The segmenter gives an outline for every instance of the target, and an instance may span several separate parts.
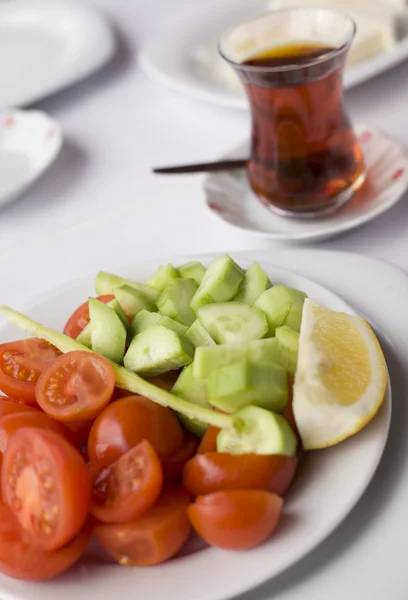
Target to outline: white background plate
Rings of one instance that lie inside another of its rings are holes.
[[[113,32],[106,19],[93,8],[82,3],[71,0],[14,0],[0,4],[0,107],[24,106],[80,80],[102,66],[112,56],[115,46]]]
[[[264,207],[252,192],[244,171],[217,172],[209,174],[204,181],[205,202],[210,214],[229,225],[256,236],[273,240],[292,241],[315,241],[322,240],[355,228],[377,217],[395,205],[401,198],[408,187],[408,153],[400,143],[371,128],[360,125],[356,129],[364,154],[367,172],[367,179],[361,190],[343,207],[328,217],[305,219],[284,218],[276,215]],[[249,154],[249,144],[243,144],[224,158],[246,158]]]
[[[154,79],[182,93],[203,101],[240,110],[248,110],[248,104],[243,90],[230,88],[227,83],[210,72],[206,65],[200,68],[200,62],[193,57],[200,52],[205,52],[207,44],[212,57],[219,36],[231,25],[244,19],[252,17],[268,8],[268,0],[254,0],[250,3],[246,0],[226,0],[203,8],[190,9],[183,14],[166,29],[155,35],[142,50],[140,58],[142,67],[146,73]],[[400,41],[390,50],[347,69],[345,76],[345,88],[350,89],[406,60],[408,56],[408,38],[402,35]],[[402,33],[407,33],[408,10],[401,14],[400,23]]]
[[[59,125],[44,113],[39,111],[0,110],[0,206],[6,204],[22,192],[39,177],[48,168],[58,155],[62,144],[62,135]]]
[[[116,596],[126,600],[134,597],[136,590],[139,597],[151,600],[222,600],[249,589],[284,570],[313,549],[341,522],[362,495],[373,475],[383,452],[388,433],[391,411],[391,398],[388,394],[386,402],[375,420],[357,436],[334,448],[311,454],[289,494],[282,524],[277,534],[265,545],[247,552],[228,552],[210,548],[169,562],[154,568],[134,569],[95,563],[90,559],[84,568],[80,566],[65,576],[43,585],[24,584],[0,576],[0,592],[3,600],[70,600],[111,599]],[[48,325],[61,328],[69,314],[92,290],[92,279],[86,279],[43,295],[35,301],[28,311],[31,316]],[[323,287],[299,276],[264,263],[265,269],[273,282],[280,282],[304,289],[316,301],[335,310],[352,310],[346,303]],[[157,261],[115,271],[134,279],[145,280],[158,265]],[[0,340],[4,341],[22,336],[14,327],[6,326],[0,331]],[[175,263],[185,262],[187,258],[167,259]],[[208,264],[208,256],[202,256],[195,259]],[[243,267],[248,267],[248,261],[239,260]]]

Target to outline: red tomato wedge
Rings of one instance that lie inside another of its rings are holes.
[[[81,558],[87,547],[90,536],[90,528],[86,528],[68,545],[58,550],[52,551],[46,551],[34,543],[31,537],[24,532],[9,507],[0,502],[0,572],[17,579],[28,581],[44,581],[49,580],[65,572]]]
[[[163,458],[162,461],[164,480],[166,484],[176,485],[181,483],[184,466],[194,455],[196,451],[198,442],[196,437],[191,434],[185,434],[185,439],[181,448],[173,455]]]
[[[71,434],[62,424],[55,421],[44,413],[33,409],[32,412],[27,412],[11,414],[5,416],[0,419],[0,452],[4,453],[8,446],[10,440],[17,431],[23,427],[34,427],[47,429],[56,433],[69,440],[71,439]]]
[[[0,397],[0,419],[5,416],[18,413],[29,412],[34,413],[41,412],[30,406],[7,397]]]
[[[255,489],[269,491],[282,496],[286,491],[293,479],[297,464],[297,458],[280,455],[265,455],[249,454],[233,455],[226,453],[209,452],[202,454],[198,454],[185,465],[183,476],[183,484],[194,496],[203,495],[227,489]]]
[[[89,434],[88,445],[89,458],[96,467],[103,467],[113,463],[129,450],[145,439],[149,441],[160,457],[172,455],[182,447],[184,437],[182,429],[177,418],[171,410],[161,406],[141,396],[127,396],[108,405],[96,419]]]
[[[163,480],[163,473],[159,457],[148,441],[144,440],[125,454],[110,466],[103,469],[93,481],[93,500],[91,508],[91,514],[100,521],[107,523],[122,523],[137,518],[148,510],[160,496]]]
[[[220,429],[212,426],[209,426],[206,432],[202,438],[197,451],[198,453],[215,452],[217,449],[216,442],[218,434],[220,431]]]
[[[43,429],[23,427],[16,432],[10,440],[7,450],[3,457],[2,476],[3,500],[13,511],[20,525],[36,544],[47,550],[55,550],[66,545],[80,532],[88,515],[91,499],[91,482],[88,470],[79,452],[62,437],[54,432]]]
[[[38,379],[42,372],[61,354],[58,349],[43,340],[35,338],[2,344],[0,346],[0,390],[7,395],[15,398],[33,406],[37,406],[35,395],[35,386]]]
[[[60,356],[40,377],[36,386],[36,396],[39,406],[51,417],[60,421],[77,421],[82,422],[94,419],[105,407],[109,402],[114,389],[114,373],[111,364],[101,356],[87,351],[75,351]]]
[[[64,334],[72,338],[76,339],[81,332],[90,321],[89,306],[88,300],[82,304],[82,305],[78,307],[68,320],[63,330]],[[97,299],[105,304],[109,302],[114,299],[114,295],[105,295],[97,297]]]
[[[191,528],[186,512],[189,502],[189,495],[181,488],[167,489],[154,506],[138,519],[122,524],[97,524],[94,528],[94,534],[105,551],[121,565],[150,566],[166,561],[176,554],[183,547],[189,536]]]
[[[208,544],[225,549],[239,550],[248,549],[260,544],[272,535],[280,519],[283,504],[283,500],[278,496],[265,491],[247,490],[229,490],[198,497],[195,503],[189,506],[188,515],[195,530]]]

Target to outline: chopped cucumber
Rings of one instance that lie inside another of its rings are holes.
[[[107,306],[111,307],[118,315],[121,320],[125,326],[126,327],[128,326],[129,322],[127,317],[122,308],[120,304],[116,298],[113,299],[107,303]]]
[[[180,336],[182,336],[188,331],[188,327],[170,318],[155,312],[150,312],[146,310],[141,310],[135,317],[132,322],[129,329],[129,334],[130,340],[139,333],[156,325],[161,325],[172,330]]]
[[[136,374],[111,361],[112,368],[115,376],[116,386],[127,391],[144,396],[160,405],[181,413],[193,419],[197,419],[215,427],[222,428],[233,427],[231,416],[217,412],[212,409],[205,408],[178,397],[147,381]],[[92,352],[88,348],[66,335],[42,325],[29,317],[6,306],[1,306],[0,310],[10,322],[32,336],[43,339],[58,348],[61,352],[66,353],[73,351],[85,351]]]
[[[198,319],[218,344],[231,344],[245,342],[263,338],[268,330],[268,326],[266,318],[263,312],[259,309],[240,302],[231,301],[231,302],[209,304],[198,309],[197,313]]]
[[[186,325],[191,325],[194,321],[196,316],[190,306],[191,300],[197,289],[197,283],[192,279],[175,279],[162,293],[157,301],[157,305],[160,313],[165,316],[172,318]]]
[[[145,310],[152,311],[156,309],[154,302],[149,299],[149,297],[139,290],[135,289],[128,285],[122,285],[114,290],[115,297],[126,314],[128,315],[129,319],[133,319],[141,310]]]
[[[76,338],[77,342],[82,344],[91,349],[92,347],[92,326],[91,322],[89,322]]]
[[[296,331],[300,331],[300,327],[302,315],[303,304],[306,297],[305,293],[299,290],[282,285],[275,285],[270,289],[262,293],[255,304],[259,308],[265,313],[268,322],[270,335],[274,335],[277,327],[287,325]]]
[[[276,339],[278,340],[279,348],[279,363],[286,368],[290,374],[294,375],[296,371],[299,345],[299,333],[287,326],[283,326],[276,329]]]
[[[177,380],[172,389],[172,393],[197,405],[209,408],[210,406],[207,400],[207,384],[206,380],[194,378],[192,365],[187,365],[181,372]],[[179,413],[178,416],[184,427],[193,433],[198,436],[202,436],[207,429],[207,425],[196,419],[192,419],[184,415]]]
[[[271,287],[271,283],[268,277],[258,262],[254,262],[245,272],[244,276],[234,300],[246,303],[246,304],[253,305],[262,293]]]
[[[225,302],[232,299],[237,292],[239,286],[243,278],[243,271],[240,266],[227,255],[213,260],[205,273],[200,285],[191,302],[191,308],[195,311],[206,304],[218,302]]]
[[[189,327],[184,335],[184,338],[195,347],[206,346],[214,346],[215,342],[211,336],[208,332],[200,322],[199,320],[195,320],[193,324]]]
[[[161,325],[157,325],[146,330],[134,337],[124,358],[124,364],[126,368],[139,374],[145,376],[152,376],[161,374],[169,371],[178,369],[191,363],[193,358],[193,350],[192,346],[182,339],[173,331]]]
[[[274,363],[279,362],[279,346],[276,338],[267,338],[269,339],[256,340],[241,344],[228,345],[222,345],[210,347],[199,347],[196,349],[193,366],[194,376],[198,378],[207,378],[212,372],[221,367],[231,365],[237,362],[248,360],[251,362],[270,362]]]
[[[160,291],[145,284],[134,282],[125,278],[102,271],[100,271],[95,278],[95,290],[98,295],[114,294],[115,289],[123,285],[127,285],[142,292],[154,302],[159,298]]]
[[[176,279],[179,277],[177,270],[170,264],[159,266],[156,272],[146,283],[149,286],[159,290],[161,292]]]
[[[93,351],[115,362],[120,363],[124,357],[127,331],[123,323],[117,314],[114,309],[93,298],[89,298],[89,308],[91,328],[91,346]]]
[[[190,262],[185,264],[178,267],[178,271],[179,277],[184,278],[191,278],[195,280],[198,286],[200,285],[205,274],[205,269],[200,262]]]
[[[282,416],[255,406],[247,406],[233,415],[233,429],[224,429],[217,435],[217,451],[233,454],[244,454],[251,453],[262,454],[285,455],[292,456],[296,455],[297,441],[295,434],[286,420]]]
[[[283,411],[288,401],[288,382],[286,370],[279,365],[272,363],[259,363],[255,364],[248,361],[244,361],[214,370],[208,378],[208,400],[210,404],[228,413],[234,412],[241,408],[250,404],[277,412]]]

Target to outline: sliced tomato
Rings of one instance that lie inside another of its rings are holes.
[[[90,528],[86,528],[68,545],[56,551],[46,551],[35,543],[20,526],[10,508],[3,503],[0,503],[0,572],[10,577],[17,579],[29,581],[45,581],[53,578],[65,572],[81,558],[87,547],[90,536]]]
[[[227,453],[209,452],[202,454],[198,454],[185,465],[183,476],[183,484],[194,496],[207,494],[228,489],[255,489],[269,491],[282,496],[286,491],[293,479],[297,464],[297,457],[292,457],[280,455],[262,455],[252,454],[232,455]]]
[[[122,565],[149,566],[163,562],[171,558],[183,547],[189,536],[191,528],[186,512],[189,502],[189,495],[181,488],[167,489],[154,506],[138,519],[122,524],[97,524],[94,528],[94,533],[101,545],[109,555]]]
[[[181,483],[184,466],[194,455],[196,451],[198,442],[197,438],[191,434],[185,434],[185,439],[183,445],[175,454],[163,458],[162,462],[164,478],[165,483],[174,485]]]
[[[91,500],[91,482],[89,473],[85,463],[77,450],[62,437],[54,432],[39,428],[23,427],[16,432],[10,440],[3,458],[2,477],[3,500],[12,510],[21,526],[36,543],[48,551],[61,548],[71,541],[83,527],[89,511]]]
[[[35,386],[38,379],[42,372],[61,354],[58,349],[43,340],[35,338],[6,343],[0,345],[0,390],[7,395],[22,401],[33,406],[37,406],[35,395]]]
[[[241,550],[250,548],[259,545],[272,535],[280,519],[283,503],[282,498],[269,492],[253,490],[229,490],[198,497],[195,503],[190,505],[188,509],[188,515],[194,528],[201,537],[210,545],[226,549]]]
[[[207,430],[202,438],[197,451],[199,453],[212,452],[217,450],[216,440],[220,429],[212,426],[209,426]]]
[[[80,422],[89,421],[95,418],[109,402],[113,392],[115,380],[113,369],[109,361],[97,354],[85,351],[74,351],[61,356],[41,375],[36,386],[36,396],[38,404],[48,415],[57,420],[69,422],[73,421]]]
[[[78,307],[68,320],[63,330],[64,334],[72,338],[76,339],[81,332],[90,321],[89,306],[88,300],[82,304],[82,305]],[[114,299],[114,295],[105,295],[97,297],[97,299],[105,304],[109,302]]]
[[[148,510],[160,496],[163,480],[163,472],[159,457],[149,442],[144,440],[121,457],[113,464],[103,469],[93,481],[93,501],[91,507],[91,514],[100,521],[107,523],[122,523],[137,518]]]
[[[177,418],[171,410],[161,406],[141,396],[128,396],[109,404],[97,418],[90,431],[88,442],[88,451],[90,460],[98,467],[109,466],[129,450],[145,439],[149,441],[160,457],[172,455],[180,449],[183,443],[183,432]]]
[[[71,441],[71,437],[70,433],[62,424],[57,422],[44,413],[33,409],[32,412],[27,412],[10,414],[5,416],[0,419],[0,452],[4,453],[8,446],[10,440],[18,430],[24,427],[35,427],[47,429],[56,433]]]
[[[40,412],[35,408],[7,397],[0,397],[0,419],[5,416],[12,414],[27,412]]]

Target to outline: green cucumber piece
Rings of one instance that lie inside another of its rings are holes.
[[[107,303],[107,306],[111,307],[117,314],[125,326],[126,327],[128,327],[129,322],[127,317],[120,304],[116,298],[113,299]]]
[[[252,341],[243,344],[225,345],[221,345],[210,347],[199,347],[196,349],[193,366],[194,376],[198,378],[207,378],[212,372],[221,367],[231,365],[237,362],[248,360],[255,363],[260,362],[271,362],[275,363],[279,362],[279,346],[276,338],[265,339]]]
[[[246,304],[253,305],[262,293],[271,287],[271,283],[268,277],[258,262],[254,262],[245,272],[244,276],[234,300],[246,303]]]
[[[92,326],[91,322],[89,322],[76,338],[77,341],[90,349],[92,348]]]
[[[190,262],[180,266],[177,270],[180,278],[191,278],[195,280],[198,286],[200,285],[205,274],[205,269],[200,262]]]
[[[91,346],[93,351],[107,358],[116,363],[120,363],[124,357],[127,331],[123,323],[117,314],[114,309],[94,298],[89,298],[89,308],[91,328]]]
[[[124,365],[127,369],[144,376],[152,376],[161,374],[169,371],[178,369],[191,363],[193,358],[193,349],[190,344],[181,339],[175,332],[161,325],[156,325],[146,330],[134,337],[128,349],[124,358]]]
[[[294,375],[296,371],[299,345],[299,333],[287,326],[283,326],[276,329],[276,339],[278,340],[279,348],[279,361],[281,365],[287,369],[290,374]]]
[[[133,319],[141,310],[145,310],[152,311],[156,310],[155,303],[148,298],[144,293],[128,285],[122,285],[115,289],[114,292],[115,297],[121,306],[124,312],[128,315],[129,319]]]
[[[123,285],[127,285],[144,293],[151,301],[155,302],[158,298],[160,294],[160,291],[145,284],[134,282],[125,278],[108,273],[109,272],[100,271],[96,276],[94,286],[95,284],[95,290],[98,295],[114,294],[115,289]]]
[[[176,279],[179,277],[178,271],[170,264],[159,266],[155,273],[145,284],[149,286],[159,290],[161,292]]]
[[[303,304],[306,297],[305,293],[299,290],[282,285],[276,285],[264,292],[263,292],[256,302],[255,305],[265,313],[268,322],[270,335],[274,335],[277,327],[287,325],[296,331],[300,332],[300,327],[302,315]]]
[[[277,412],[282,412],[288,403],[288,386],[287,371],[278,364],[270,363],[259,363],[255,364],[248,361],[244,361],[214,370],[208,378],[208,400],[210,404],[228,413],[235,412],[239,409],[250,404]]]
[[[210,408],[210,405],[207,400],[207,384],[206,380],[194,378],[192,365],[187,365],[181,372],[171,391],[176,395],[200,406]],[[191,431],[194,434],[201,437],[207,429],[207,425],[204,423],[196,419],[192,419],[180,413],[178,413],[179,420],[187,430]]]
[[[158,310],[162,315],[167,316],[189,326],[194,322],[196,316],[190,306],[191,300],[197,289],[197,283],[192,279],[175,279],[162,293],[157,301]]]
[[[215,342],[211,336],[208,332],[200,322],[199,320],[195,320],[193,324],[188,328],[184,335],[184,338],[195,347],[206,346],[215,346]]]
[[[255,406],[247,406],[233,415],[233,429],[224,429],[217,435],[217,451],[233,454],[246,454],[251,453],[296,456],[297,442],[296,436],[287,421],[282,416]]]
[[[111,361],[112,368],[114,373],[116,386],[132,393],[144,396],[162,406],[168,407],[173,410],[193,419],[197,419],[220,429],[234,426],[231,416],[214,411],[197,405],[176,396],[142,378],[136,374]],[[0,310],[10,322],[30,335],[43,339],[58,348],[61,352],[66,353],[74,351],[83,351],[92,352],[88,348],[70,337],[43,325],[23,314],[6,306],[1,306]]]
[[[225,255],[212,261],[205,274],[199,287],[191,301],[191,307],[196,312],[200,307],[210,303],[222,302],[226,302],[232,299],[237,292],[244,275],[241,267],[227,255]]]
[[[253,307],[241,302],[232,301],[230,302],[209,304],[198,309],[197,314],[199,320],[213,338],[217,344],[231,344],[245,342],[263,338],[268,331],[268,324],[265,315],[260,309]]]
[[[129,335],[130,339],[145,330],[157,325],[161,325],[172,330],[180,336],[182,336],[188,331],[188,327],[170,318],[155,312],[150,312],[146,310],[141,310],[135,317],[132,322],[129,329]]]

